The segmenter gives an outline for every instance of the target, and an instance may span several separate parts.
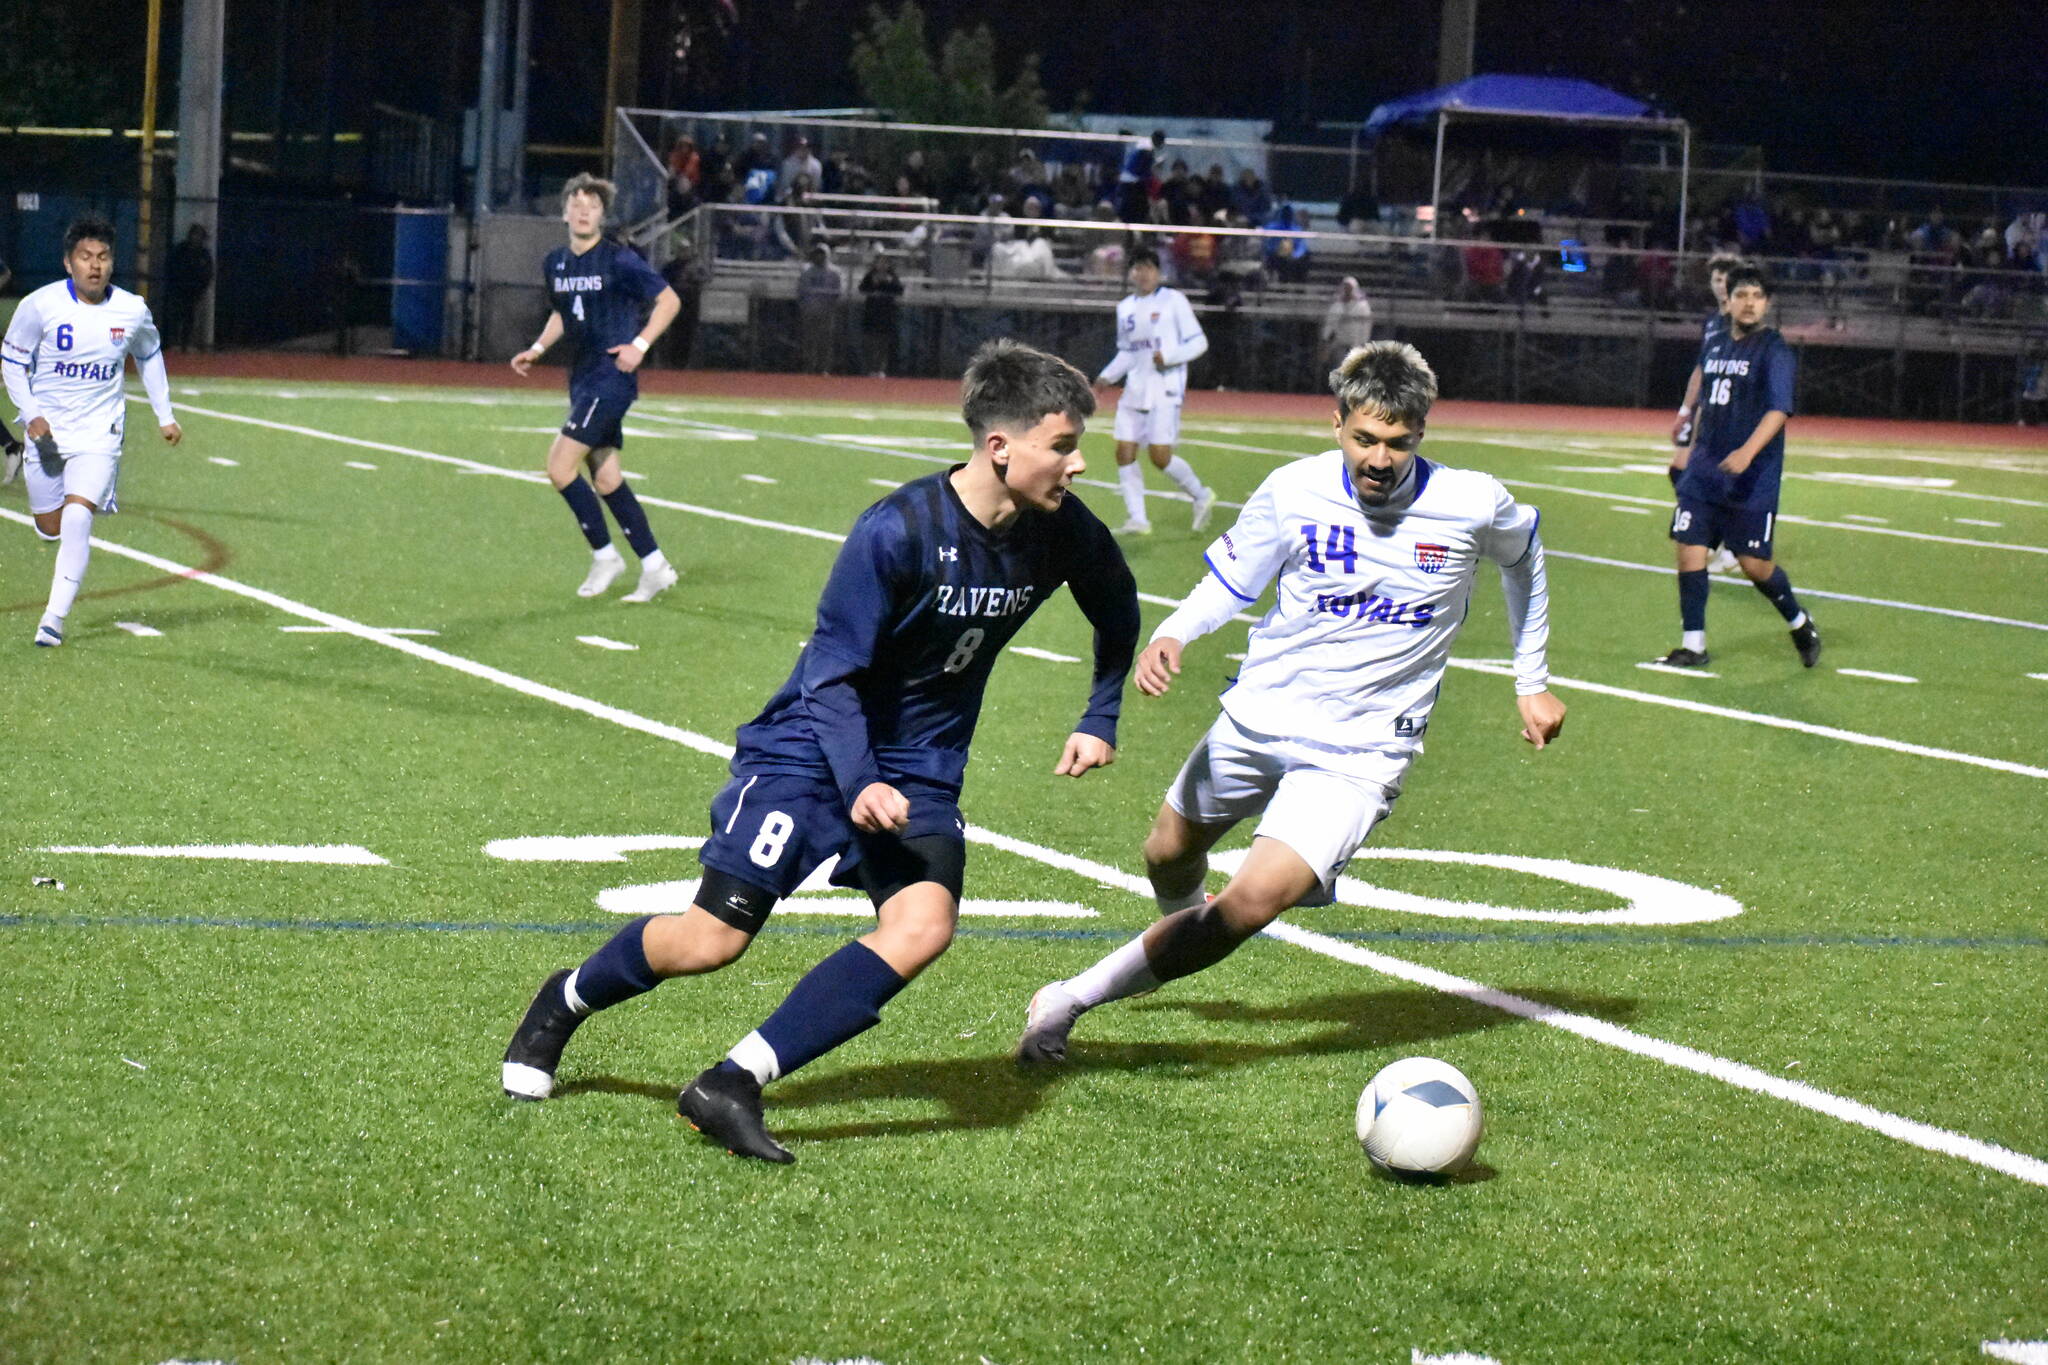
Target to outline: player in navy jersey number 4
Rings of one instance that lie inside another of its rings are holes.
[[[1184,645],[1219,628],[1278,579],[1276,602],[1251,629],[1240,674],[1222,697],[1222,711],[1169,788],[1143,849],[1161,919],[1075,978],[1050,983],[1032,996],[1016,1057],[1027,1064],[1065,1061],[1070,1030],[1084,1011],[1211,967],[1292,906],[1328,904],[1344,866],[1390,810],[1422,741],[1482,558],[1500,567],[1513,642],[1516,698],[1523,738],[1540,750],[1559,735],[1567,708],[1547,691],[1547,593],[1536,509],[1518,503],[1490,475],[1433,464],[1417,452],[1437,387],[1434,373],[1413,346],[1386,340],[1353,349],[1331,377],[1338,449],[1285,465],[1268,476],[1206,557],[1210,572],[1155,632],[1138,659],[1134,680],[1146,695],[1163,696],[1181,667]],[[1224,890],[1211,899],[1205,891],[1208,852],[1235,824],[1261,817],[1250,851]]]
[[[624,570],[625,562],[612,542],[599,501],[608,506],[641,563],[640,581],[624,601],[645,602],[674,585],[679,576],[658,546],[641,505],[623,477],[619,462],[624,416],[638,395],[637,368],[680,310],[679,296],[632,248],[603,239],[602,226],[615,192],[610,182],[581,173],[567,183],[561,200],[570,243],[549,253],[544,266],[551,311],[538,339],[510,363],[522,377],[561,336],[568,335],[574,348],[569,374],[570,414],[547,454],[547,474],[570,508],[592,551],[594,559],[577,595],[590,598],[602,594]]]
[[[1721,544],[1732,550],[1743,573],[1789,624],[1792,642],[1804,667],[1813,668],[1821,655],[1821,637],[1812,619],[1800,606],[1786,572],[1773,561],[1773,539],[1784,450],[1784,429],[1793,408],[1796,357],[1777,329],[1764,325],[1771,299],[1766,277],[1754,266],[1740,266],[1728,272],[1729,328],[1708,341],[1701,352],[1702,402],[1695,444],[1674,462],[1681,468],[1671,529],[1675,543],[1682,637],[1680,645],[1654,662],[1668,667],[1701,668],[1709,662],[1705,633],[1709,551]]]
[[[1121,693],[1141,625],[1134,580],[1111,533],[1069,488],[1085,467],[1078,441],[1095,402],[1086,377],[1062,360],[1010,341],[993,341],[979,350],[965,373],[963,409],[975,446],[968,462],[909,483],[868,508],[854,524],[821,595],[814,631],[789,678],[738,736],[729,784],[711,801],[711,837],[699,855],[705,874],[686,913],[634,919],[578,968],[546,978],[504,1056],[502,1086],[514,1098],[546,1099],[568,1037],[587,1015],[648,991],[665,978],[716,971],[742,955],[778,901],[834,856],[833,883],[863,887],[876,908],[878,927],[817,964],[763,1023],[681,1091],[677,1108],[694,1126],[734,1153],[782,1163],[795,1159],[765,1129],[760,1089],[878,1023],[880,1008],[948,947],[955,927],[965,862],[964,820],[959,805],[970,742],[993,664],[1010,639],[1063,583],[1094,628],[1094,677],[1087,706],[1053,772],[1073,778],[1113,762]]]

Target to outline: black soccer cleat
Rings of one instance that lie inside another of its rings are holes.
[[[1705,651],[1695,651],[1682,646],[1651,662],[1664,666],[1680,668],[1698,668],[1706,666],[1710,661],[1710,655]]]
[[[793,1163],[797,1158],[769,1134],[762,1119],[761,1086],[751,1073],[730,1071],[716,1065],[700,1074],[678,1095],[677,1112],[697,1131],[717,1142],[735,1155],[781,1164]]]
[[[554,1075],[567,1042],[584,1017],[569,1009],[563,988],[572,971],[565,967],[548,976],[539,989],[514,1034],[505,1054],[502,1071],[502,1085],[506,1094],[516,1099],[538,1101],[551,1096]]]
[[[1810,614],[1804,624],[1790,631],[1791,639],[1804,667],[1811,668],[1815,667],[1821,655],[1822,649],[1821,637]]]

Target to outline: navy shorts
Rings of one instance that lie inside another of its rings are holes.
[[[911,803],[908,828],[893,833],[869,834],[855,829],[840,792],[830,780],[788,774],[764,773],[733,777],[711,802],[711,839],[699,850],[699,863],[780,899],[788,897],[818,866],[837,854],[839,861],[829,880],[836,886],[862,886],[872,895],[892,882],[903,884],[896,870],[905,864],[904,844],[930,835],[964,843],[964,821],[952,789],[911,779],[891,782]],[[874,863],[883,880],[879,883],[862,874],[864,863]],[[959,886],[949,887],[958,898]]]
[[[1680,543],[1711,548],[1723,544],[1735,555],[1767,560],[1771,558],[1775,518],[1775,508],[1753,508],[1695,501],[1680,495],[1677,501],[1670,528],[1670,538]]]
[[[572,390],[568,417],[561,429],[561,434],[593,449],[618,448],[623,445],[623,424],[627,411],[635,400],[632,396]]]

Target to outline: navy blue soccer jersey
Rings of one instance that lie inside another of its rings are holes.
[[[630,342],[644,325],[654,300],[668,286],[642,256],[625,246],[602,239],[579,256],[564,245],[548,253],[544,267],[551,307],[562,319],[565,335],[572,348],[570,383],[571,391],[637,397],[637,375],[619,372],[608,348]]]
[[[1778,499],[1784,444],[1782,430],[1770,440],[1741,474],[1732,477],[1719,468],[1719,462],[1747,441],[1770,410],[1792,415],[1796,366],[1794,353],[1776,328],[1762,328],[1738,340],[1730,330],[1709,341],[1701,356],[1702,383],[1698,437],[1678,487],[1679,496],[1701,502],[1756,508],[1774,508]]]
[[[1072,494],[1052,513],[1025,509],[1002,529],[987,529],[965,508],[946,471],[915,480],[878,501],[856,519],[819,601],[815,630],[787,681],[754,720],[739,729],[734,774],[785,772],[824,778],[836,784],[849,806],[869,783],[918,779],[959,791],[987,680],[997,658],[1028,619],[1064,582],[1095,629],[1093,686],[1076,729],[1114,745],[1123,685],[1141,629],[1134,578],[1109,530]]]
[[[1703,319],[1701,326],[1701,357],[1703,358],[1707,349],[1717,337],[1724,336],[1729,332],[1729,323],[1725,312],[1717,310]]]

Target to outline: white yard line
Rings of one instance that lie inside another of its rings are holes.
[[[1836,668],[1836,672],[1842,675],[1895,683],[1908,684],[1918,683],[1919,679],[1911,676],[1886,672],[1849,668]]]
[[[123,621],[118,621],[114,624],[120,629],[134,636],[148,638],[161,638],[164,633],[158,629],[139,622]]]
[[[1955,1157],[2036,1185],[2048,1186],[2048,1162],[1854,1101],[1735,1062],[1564,1010],[1278,921],[1264,932],[1275,939],[1573,1033],[1586,1039],[1776,1098],[1927,1150]],[[732,747],[712,738],[375,629],[278,594],[94,537],[97,548],[343,631],[362,639],[559,706],[725,760],[732,758]],[[1149,898],[1149,882],[1135,874],[970,825],[965,832],[968,839]],[[1748,714],[1593,686],[1598,691],[1749,719]],[[0,509],[7,518],[26,524],[30,519],[9,509]],[[1468,663],[1480,671],[1513,671]]]
[[[1013,645],[1009,647],[1009,652],[1052,662],[1074,664],[1082,662],[1080,658],[1034,647]]]
[[[223,845],[46,846],[39,851],[60,854],[84,854],[181,859],[362,866],[388,866],[388,861],[366,848],[353,845],[296,845],[227,844]]]

